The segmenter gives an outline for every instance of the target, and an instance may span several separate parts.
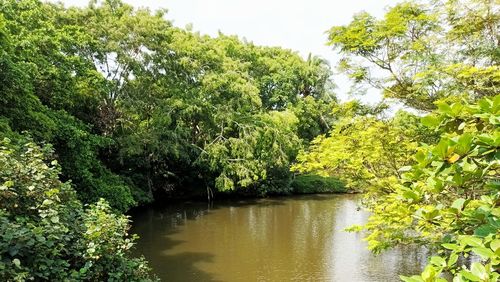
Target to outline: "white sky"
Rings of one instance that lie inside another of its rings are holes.
[[[326,45],[327,39],[326,30],[335,25],[343,25],[349,23],[354,14],[364,10],[375,16],[382,16],[387,6],[396,4],[396,0],[254,0],[125,0],[125,2],[137,7],[149,7],[152,11],[161,8],[168,8],[166,18],[172,21],[175,26],[184,27],[188,24],[193,24],[193,30],[214,36],[220,31],[226,34],[240,36],[259,45],[279,46],[297,51],[305,57],[310,53],[321,56],[329,61],[333,69],[339,56]],[[333,79],[339,88],[335,91],[342,100],[346,100],[349,84],[347,78],[336,74]],[[89,2],[74,0],[61,0],[66,5],[85,6]],[[370,91],[370,95],[361,98],[367,102],[377,101],[379,96],[376,92]]]

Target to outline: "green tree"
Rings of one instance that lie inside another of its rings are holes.
[[[62,165],[63,179],[72,179],[76,185],[79,198],[89,204],[103,197],[109,200],[113,208],[124,211],[137,204],[132,194],[130,185],[126,184],[126,180],[110,171],[99,158],[100,152],[103,148],[108,147],[112,140],[99,136],[92,129],[91,122],[96,113],[92,108],[96,100],[80,89],[83,85],[96,79],[91,66],[73,52],[74,46],[83,43],[76,39],[84,35],[78,27],[58,23],[63,10],[62,6],[26,0],[27,1],[2,1],[0,7],[0,18],[3,42],[2,47],[2,71],[0,75],[2,79],[0,113],[7,122],[9,127],[18,132],[29,131],[36,141],[45,141],[53,144],[57,152],[58,159]]]
[[[343,180],[349,189],[374,192],[375,194],[390,192],[388,184],[397,181],[397,177],[400,175],[399,168],[410,164],[412,160],[410,154],[418,147],[418,142],[430,137],[419,124],[418,117],[406,112],[398,112],[395,117],[387,120],[380,119],[373,115],[364,113],[367,109],[355,102],[351,102],[342,105],[335,110],[339,118],[328,136],[322,135],[313,140],[310,147],[306,150],[301,152],[297,158],[297,163],[291,168],[297,172],[318,174],[324,176],[332,176]]]
[[[282,48],[257,46],[233,36],[220,35],[211,37],[174,27],[164,18],[165,10],[153,12],[146,9],[136,9],[120,1],[91,1],[86,8],[66,8],[61,4],[42,3],[36,0],[2,0],[0,4],[1,21],[2,59],[0,110],[0,115],[15,132],[29,131],[35,140],[52,144],[62,168],[62,180],[73,180],[79,199],[86,203],[93,203],[103,196],[116,210],[125,211],[134,206],[152,201],[155,195],[180,195],[199,194],[216,187],[226,191],[228,187],[264,194],[271,190],[289,191],[291,176],[289,165],[295,158],[298,146],[306,144],[318,134],[326,133],[334,118],[330,110],[336,102],[328,64],[322,59],[312,56],[305,60],[296,53]]]
[[[411,2],[405,2],[391,7],[382,19],[378,19],[364,12],[355,16],[349,25],[333,27],[329,32],[329,44],[339,50],[343,57],[338,67],[345,72],[358,84],[367,84],[383,92],[384,97],[394,99],[418,110],[429,111],[435,108],[434,102],[441,99],[457,100],[461,97],[476,99],[497,94],[500,80],[498,63],[499,57],[498,46],[499,42],[498,31],[500,16],[496,0],[443,0],[422,4]]]

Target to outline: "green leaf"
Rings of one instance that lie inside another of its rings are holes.
[[[490,248],[494,251],[496,251],[500,249],[500,239],[497,239],[493,240],[490,244]]]
[[[478,236],[479,237],[485,237],[491,234],[495,234],[498,230],[499,229],[494,226],[493,226],[490,224],[485,224],[480,226],[474,230],[474,235]]]
[[[450,267],[454,265],[457,261],[458,259],[458,255],[454,253],[453,253],[451,254],[450,254],[447,264]]]
[[[12,260],[13,264],[18,268],[20,268],[21,264],[20,260],[16,258]]]
[[[448,142],[447,140],[441,139],[439,143],[434,147],[433,152],[436,155],[443,159],[444,159],[447,157],[448,151],[448,146],[449,148]]]
[[[475,172],[477,169],[478,168],[476,164],[472,163],[469,163],[467,159],[464,159],[464,160],[461,164],[462,167],[465,172]]]
[[[481,279],[477,276],[466,270],[462,270],[461,272],[460,270],[460,274],[467,279],[471,281],[477,282],[475,281],[481,281]]]
[[[457,244],[447,243],[440,245],[447,249],[452,250],[456,250],[460,247]]]
[[[482,245],[482,240],[479,238],[473,236],[465,235],[466,236],[461,236],[459,239],[460,242],[465,244],[469,246],[476,247],[481,247]]]
[[[409,200],[418,201],[420,200],[420,195],[415,192],[411,190],[407,190],[403,192],[403,197]]]
[[[409,277],[403,276],[401,275],[399,276],[402,281],[409,282],[424,282],[424,281],[421,277],[416,275]]]
[[[444,259],[441,257],[437,256],[433,256],[432,258],[431,256],[430,262],[435,265],[441,267],[446,267],[447,263],[446,263],[445,259]]]
[[[424,152],[420,151],[419,151],[415,154],[415,158],[420,165],[425,166],[427,164],[426,160],[426,156]]]
[[[481,279],[483,279],[487,278],[488,275],[485,268],[482,264],[478,262],[474,262],[471,266],[471,270],[472,274],[473,274]]]
[[[431,128],[435,128],[438,127],[441,122],[440,118],[437,117],[432,115],[428,115],[422,118],[421,119],[422,124],[426,126]]]
[[[458,198],[460,199],[455,200],[452,205],[451,207],[456,209],[460,211],[463,207],[466,200],[462,198]]]
[[[494,146],[495,144],[495,139],[489,134],[482,134],[478,136],[478,139],[483,143],[490,146]]]
[[[467,153],[471,148],[473,140],[473,135],[469,133],[463,133],[459,138],[457,143],[455,147],[455,152],[459,154],[459,155],[463,155]]]
[[[494,252],[487,248],[483,247],[476,247],[471,250],[478,255],[483,259],[486,260],[491,258],[494,254]]]
[[[492,101],[486,98],[479,100],[478,103],[481,109],[485,112],[489,112],[489,110],[493,105]]]
[[[435,177],[429,177],[427,181],[427,185],[431,188],[433,192],[438,193],[442,191],[444,186],[443,187],[443,182],[439,179]]]
[[[451,115],[454,117],[456,117],[460,115],[464,106],[460,103],[453,103],[451,106]]]
[[[500,110],[500,95],[496,95],[493,99],[492,108],[492,113],[498,113]]]
[[[421,275],[422,279],[425,281],[430,281],[430,280],[435,278],[436,274],[434,267],[430,266],[432,265],[427,265]]]
[[[445,102],[437,101],[436,104],[438,108],[439,112],[446,114],[453,114],[453,112],[452,107]]]
[[[462,186],[464,183],[464,178],[462,174],[463,173],[456,173],[453,177],[452,179],[454,183],[458,186]]]

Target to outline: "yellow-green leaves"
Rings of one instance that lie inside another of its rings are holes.
[[[365,13],[354,17],[350,24],[330,29],[330,44],[342,53],[341,69],[353,78],[355,83],[364,83],[382,90],[385,97],[394,98],[408,106],[432,113],[422,118],[421,122],[441,137],[438,141],[428,138],[429,142],[406,152],[417,151],[413,159],[397,167],[398,181],[387,182],[384,177],[374,172],[382,169],[370,169],[374,164],[381,165],[385,157],[393,157],[396,151],[385,145],[385,155],[379,153],[374,138],[372,151],[357,155],[356,146],[361,150],[366,135],[358,133],[348,153],[344,150],[345,144],[352,140],[343,136],[347,128],[341,127],[332,133],[332,139],[324,138],[314,145],[297,168],[339,175],[349,179],[366,180],[364,184],[388,193],[370,197],[369,208],[373,213],[365,227],[370,249],[378,251],[397,244],[416,242],[423,244],[441,245],[452,253],[440,251],[440,256],[433,257],[421,275],[401,278],[405,281],[445,281],[439,275],[445,270],[455,277],[454,281],[498,281],[498,268],[497,237],[500,229],[499,193],[500,161],[500,108],[498,54],[498,30],[491,26],[498,26],[500,19],[496,1],[468,0],[451,1],[436,1],[430,4],[403,3],[390,8],[383,19],[377,19]],[[468,267],[461,265],[458,256],[477,255],[481,260]],[[371,163],[368,156],[378,156],[379,162]],[[404,147],[405,139],[399,139],[399,143]]]
[[[399,113],[392,121],[381,121],[371,117],[349,116],[349,114],[338,122],[329,137],[322,136],[313,141],[311,148],[307,151],[299,153],[298,163],[293,166],[294,170],[302,172],[310,172],[322,175],[334,176],[344,180],[349,188],[359,190],[367,190],[377,193],[391,189],[387,184],[393,181],[393,177],[398,176],[401,172],[400,167],[407,165],[412,161],[408,153],[413,151],[416,147],[414,140],[420,138],[419,127],[413,127],[414,123],[419,123],[417,118],[405,113]]]
[[[495,270],[499,265],[498,238],[500,222],[497,204],[500,197],[497,183],[499,175],[499,147],[496,140],[500,129],[490,122],[492,116],[496,117],[500,114],[492,109],[498,96],[492,99],[484,98],[475,104],[441,103],[430,118],[422,119],[442,134],[439,142],[432,146],[421,146],[415,156],[416,164],[410,169],[406,168],[402,178],[403,183],[393,192],[405,203],[396,209],[391,196],[380,198],[376,203],[384,208],[372,208],[373,214],[365,228],[372,233],[367,238],[378,245],[384,244],[380,237],[373,238],[373,234],[380,234],[392,220],[391,211],[405,209],[416,220],[407,225],[401,224],[393,231],[385,234],[387,244],[413,239],[430,244],[445,242],[442,247],[453,252],[444,254],[439,258],[433,257],[421,276],[401,277],[405,281],[436,281],[440,275],[432,276],[445,270],[451,272],[458,281],[496,281],[500,275]],[[458,256],[474,254],[482,260],[473,264],[470,269],[457,264]],[[406,230],[417,230],[406,235],[400,235]]]
[[[414,1],[397,4],[390,8],[382,19],[378,19],[366,13],[357,14],[348,25],[330,28],[328,44],[336,48],[343,55],[339,68],[354,80],[355,84],[364,84],[381,90],[385,97],[396,99],[408,106],[425,111],[430,111],[436,108],[435,102],[441,99],[445,99],[451,102],[466,98],[477,99],[497,95],[500,79],[498,64],[497,28],[488,28],[498,26],[500,17],[494,1],[463,0],[457,1],[442,0],[424,4]],[[445,104],[437,106],[453,115],[460,111],[459,104],[454,108],[449,108]],[[352,88],[357,93],[360,88]]]

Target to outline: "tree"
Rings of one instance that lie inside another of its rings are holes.
[[[397,100],[410,107],[424,111],[435,110],[434,102],[441,99],[458,100],[462,97],[477,99],[487,96],[494,96],[498,92],[500,72],[498,65],[499,59],[498,48],[499,44],[498,29],[500,18],[500,13],[494,0],[470,0],[466,1],[444,0],[433,1],[429,4],[419,4],[415,2],[405,2],[391,7],[382,20],[363,12],[355,16],[349,25],[332,27],[329,33],[329,44],[339,50],[343,57],[338,67],[348,74],[357,85],[366,83],[375,88],[382,90],[384,97]]]
[[[376,194],[389,192],[387,183],[395,182],[400,173],[398,169],[411,163],[410,153],[416,150],[418,142],[430,137],[420,125],[417,117],[406,112],[398,112],[395,117],[388,120],[380,119],[373,115],[359,114],[366,110],[363,106],[355,102],[351,102],[342,105],[335,110],[339,118],[328,136],[320,136],[313,140],[310,147],[306,150],[301,152],[297,158],[298,162],[291,168],[296,171],[312,173],[324,176],[333,176],[345,181],[348,188],[356,190],[370,191]]]
[[[86,203],[93,203],[102,197],[106,198],[115,209],[125,211],[137,204],[137,198],[132,195],[133,187],[122,177],[114,173],[100,160],[99,155],[112,141],[93,132],[91,122],[96,113],[92,108],[96,100],[88,94],[87,84],[95,80],[95,74],[85,61],[74,53],[74,47],[84,43],[74,38],[86,37],[77,26],[60,24],[56,24],[62,14],[62,6],[26,0],[28,1],[3,1],[0,7],[3,44],[2,43],[3,64],[0,76],[3,82],[1,88],[0,115],[8,122],[8,127],[17,132],[28,131],[37,142],[48,142],[53,144],[57,152],[57,156],[62,166],[62,178],[66,180],[71,179],[75,183],[79,198]]]
[[[377,19],[365,13],[358,14],[349,25],[331,28],[330,33],[330,44],[340,50],[344,57],[339,66],[358,83],[367,83],[382,90],[385,97],[394,99],[418,110],[433,112],[421,121],[441,137],[437,141],[432,134],[420,140],[422,144],[408,153],[416,150],[415,157],[397,171],[397,178],[388,181],[383,177],[373,178],[370,187],[386,187],[384,193],[369,194],[364,204],[372,214],[364,227],[354,227],[350,230],[366,230],[370,250],[378,252],[400,244],[423,244],[436,251],[421,275],[409,277],[401,276],[404,281],[445,281],[440,275],[445,272],[454,276],[454,281],[498,281],[498,229],[498,167],[499,163],[498,142],[498,123],[500,99],[498,95],[498,26],[500,14],[495,1],[471,0],[467,1],[432,1],[429,5],[410,2],[399,4],[390,9],[383,19]],[[472,263],[463,257],[476,255],[479,259]],[[334,163],[351,162],[347,157]]]
[[[66,8],[61,4],[42,3],[36,0],[0,0],[2,50],[1,79],[0,115],[15,132],[29,131],[35,141],[52,144],[62,168],[61,180],[72,180],[79,197],[84,203],[93,203],[103,196],[116,210],[125,211],[134,206],[151,202],[155,196],[183,196],[202,193],[215,187],[226,188],[219,179],[231,179],[234,190],[245,189],[264,195],[270,188],[260,188],[271,174],[274,182],[287,183],[282,191],[288,191],[291,176],[289,165],[296,155],[295,144],[306,144],[318,134],[327,132],[333,118],[329,109],[336,103],[330,79],[331,72],[325,61],[311,55],[306,61],[294,52],[280,48],[263,47],[221,34],[214,38],[174,27],[164,18],[165,10],[153,12],[146,9],[136,9],[120,1],[92,1],[84,8]],[[266,153],[265,144],[272,147]],[[223,146],[225,151],[214,150]],[[236,163],[227,159],[239,159]]]

